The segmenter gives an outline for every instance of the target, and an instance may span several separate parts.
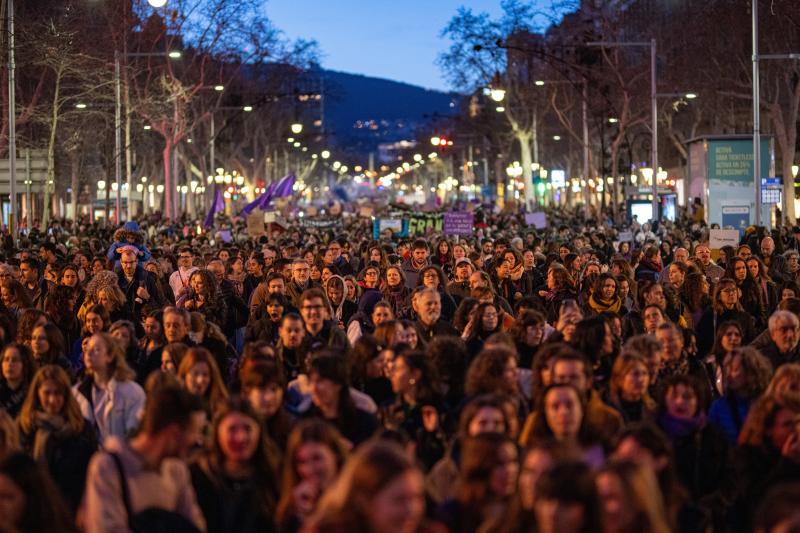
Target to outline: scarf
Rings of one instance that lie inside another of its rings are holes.
[[[35,433],[32,454],[33,458],[38,461],[44,459],[47,448],[47,444],[51,436],[65,433],[69,430],[66,426],[66,421],[61,415],[49,415],[40,411],[35,413],[34,427]]]
[[[658,380],[660,381],[668,377],[676,375],[688,375],[689,371],[689,361],[685,354],[681,355],[680,359],[672,361],[666,361],[660,370],[658,376]]]
[[[333,275],[328,280],[325,285],[325,292],[327,297],[328,287],[332,280],[337,279],[341,282],[343,290],[343,294],[342,299],[340,303],[334,307],[335,304],[328,298],[333,309],[333,317],[337,322],[341,320],[342,316],[342,311],[344,302],[347,298],[347,286],[343,278],[337,275]]]
[[[706,415],[701,411],[695,417],[688,419],[680,419],[673,416],[668,413],[663,413],[659,419],[659,424],[669,437],[673,439],[683,438],[704,427],[706,422]]]
[[[622,306],[622,301],[617,295],[612,301],[607,301],[600,298],[595,298],[594,293],[589,297],[588,304],[592,310],[598,314],[608,311],[618,314]]]

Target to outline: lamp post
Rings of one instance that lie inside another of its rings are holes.
[[[16,239],[18,223],[17,219],[16,196],[16,137],[15,122],[16,118],[15,97],[15,33],[14,24],[15,20],[13,0],[8,0],[7,4],[8,14],[8,37],[9,41],[8,46],[8,93],[9,103],[8,132],[9,166],[10,193],[11,215],[8,230],[12,239]]]
[[[761,186],[762,182],[761,173],[761,150],[760,127],[760,86],[759,63],[760,59],[795,60],[800,60],[800,53],[776,54],[769,54],[759,55],[758,36],[758,0],[752,0],[751,4],[752,20],[752,89],[753,111],[753,170],[755,186],[755,225],[761,224]],[[790,201],[784,194],[785,206]],[[793,181],[789,190],[794,191]],[[784,180],[788,180],[788,176],[784,176]],[[784,192],[788,189],[784,184]],[[790,200],[794,201],[794,194]]]

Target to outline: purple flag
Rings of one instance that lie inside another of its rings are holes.
[[[209,228],[213,226],[214,222],[214,218],[217,213],[224,211],[225,207],[225,203],[223,193],[221,188],[217,187],[215,193],[215,197],[205,219],[204,226],[205,228]]]
[[[280,180],[277,184],[274,191],[274,197],[277,198],[292,196],[293,192],[293,187],[295,183],[296,179],[295,174],[289,174]]]

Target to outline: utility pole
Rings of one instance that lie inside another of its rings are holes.
[[[759,64],[758,27],[758,0],[752,0],[751,4],[752,18],[752,88],[753,110],[753,172],[755,189],[755,226],[761,225],[761,153],[760,130],[760,87]],[[784,179],[793,179],[789,176],[784,176]]]
[[[119,52],[115,51],[114,58],[114,77],[115,99],[115,154],[114,158],[115,166],[115,180],[117,187],[115,201],[115,224],[119,226],[121,215],[122,170],[121,161],[122,157],[121,122],[121,91],[120,68],[120,56]]]
[[[9,107],[8,130],[9,168],[10,192],[10,202],[11,210],[8,230],[12,240],[16,240],[18,223],[17,218],[16,185],[16,133],[15,124],[16,118],[15,95],[15,52],[14,5],[13,0],[8,0],[7,6],[8,14],[9,64],[8,87]]]

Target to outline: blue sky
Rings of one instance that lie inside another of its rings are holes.
[[[322,64],[325,68],[397,80],[432,89],[449,89],[435,61],[438,54],[449,46],[439,35],[460,6],[465,5],[476,11],[486,11],[494,17],[501,15],[500,0],[267,0],[267,13],[275,25],[291,38],[317,39],[323,54]]]

